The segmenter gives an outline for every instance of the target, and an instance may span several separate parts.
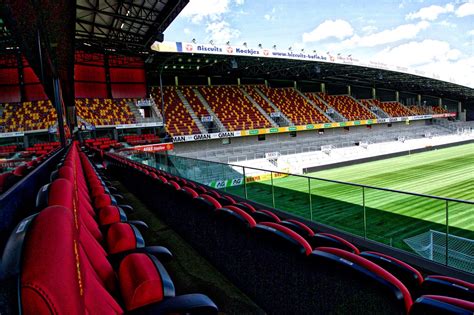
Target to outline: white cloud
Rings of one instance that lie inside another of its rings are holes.
[[[275,14],[276,10],[275,6],[270,12],[264,15],[264,19],[268,21],[274,21],[276,18]]]
[[[433,21],[437,19],[439,15],[451,12],[454,12],[454,5],[450,3],[449,3],[444,6],[434,5],[433,5],[426,7],[424,7],[419,10],[415,12],[409,13],[406,17],[407,20],[411,20],[418,19],[424,20]]]
[[[439,22],[440,25],[445,27],[454,28],[457,26],[457,25],[446,20],[442,20],[444,21]]]
[[[474,88],[474,56],[471,56],[454,61],[447,60],[438,62],[431,62],[416,68],[416,69],[427,72],[427,74],[434,73],[441,75],[441,78],[456,82],[456,83],[460,84]]]
[[[235,0],[235,3],[238,5],[243,5],[245,1],[246,0]]]
[[[416,24],[404,24],[392,29],[385,30],[375,33],[364,36],[355,35],[348,39],[341,42],[329,45],[328,46],[330,50],[336,50],[352,48],[359,47],[374,47],[380,45],[396,42],[402,40],[412,39],[416,37],[418,33],[430,26],[430,22],[422,21]]]
[[[185,35],[189,35],[193,32],[188,28],[184,28],[184,30],[183,31]]]
[[[459,6],[455,12],[455,15],[459,17],[463,17],[467,16],[474,15],[474,2],[470,1],[470,2],[462,4],[463,5]]]
[[[230,1],[228,0],[191,0],[182,11],[180,15],[186,17],[190,18],[192,22],[196,24],[201,22],[205,18],[209,18],[213,20],[219,19],[221,15],[229,11]]]
[[[376,54],[373,59],[381,62],[411,67],[424,65],[429,63],[444,62],[451,62],[456,61],[461,57],[461,53],[458,49],[453,49],[448,42],[428,39],[421,42],[413,41],[391,48],[387,48]],[[436,65],[432,68],[436,69]]]
[[[231,27],[228,22],[222,21],[212,22],[208,24],[205,31],[209,34],[208,40],[212,40],[217,44],[223,44],[234,39],[239,38],[240,34],[240,31]]]
[[[344,20],[339,19],[337,20],[326,20],[315,28],[314,30],[308,33],[303,33],[303,42],[314,42],[329,38],[336,38],[340,40],[352,35],[354,31],[352,27],[348,22]]]
[[[474,29],[473,29],[467,33],[468,35],[473,36],[474,36]]]
[[[362,31],[366,34],[371,34],[378,30],[378,28],[376,26],[372,25],[368,25],[363,27],[362,26]]]

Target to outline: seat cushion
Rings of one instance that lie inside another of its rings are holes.
[[[132,310],[145,305],[161,301],[166,296],[175,296],[174,287],[164,267],[155,259],[147,254],[135,253],[124,258],[119,267],[119,278],[122,296],[127,310]]]

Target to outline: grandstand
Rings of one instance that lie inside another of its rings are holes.
[[[247,45],[164,41],[164,32],[190,1],[45,1],[8,0],[0,5],[0,314],[472,314],[474,310],[474,225],[473,167],[474,123],[468,120],[474,99],[472,88],[402,68],[319,54]]]

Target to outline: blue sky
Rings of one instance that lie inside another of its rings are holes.
[[[278,49],[286,49],[291,46],[293,50],[305,49],[344,54],[351,54],[354,58],[378,61],[404,66],[430,72],[436,72],[446,77],[455,77],[457,82],[474,88],[474,0],[435,1],[417,0],[344,1],[276,0],[269,1],[253,0],[192,0],[165,32],[165,41],[190,41],[194,38],[202,44],[211,40],[222,45],[228,41],[235,45],[247,42],[249,47],[257,47],[260,43],[265,47],[276,45]]]

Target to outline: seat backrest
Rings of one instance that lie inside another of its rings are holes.
[[[24,314],[84,314],[84,303],[83,299],[84,285],[81,279],[80,262],[77,255],[78,245],[74,235],[73,220],[71,212],[65,208],[58,205],[44,209],[31,224],[24,245],[21,279],[21,306]]]

